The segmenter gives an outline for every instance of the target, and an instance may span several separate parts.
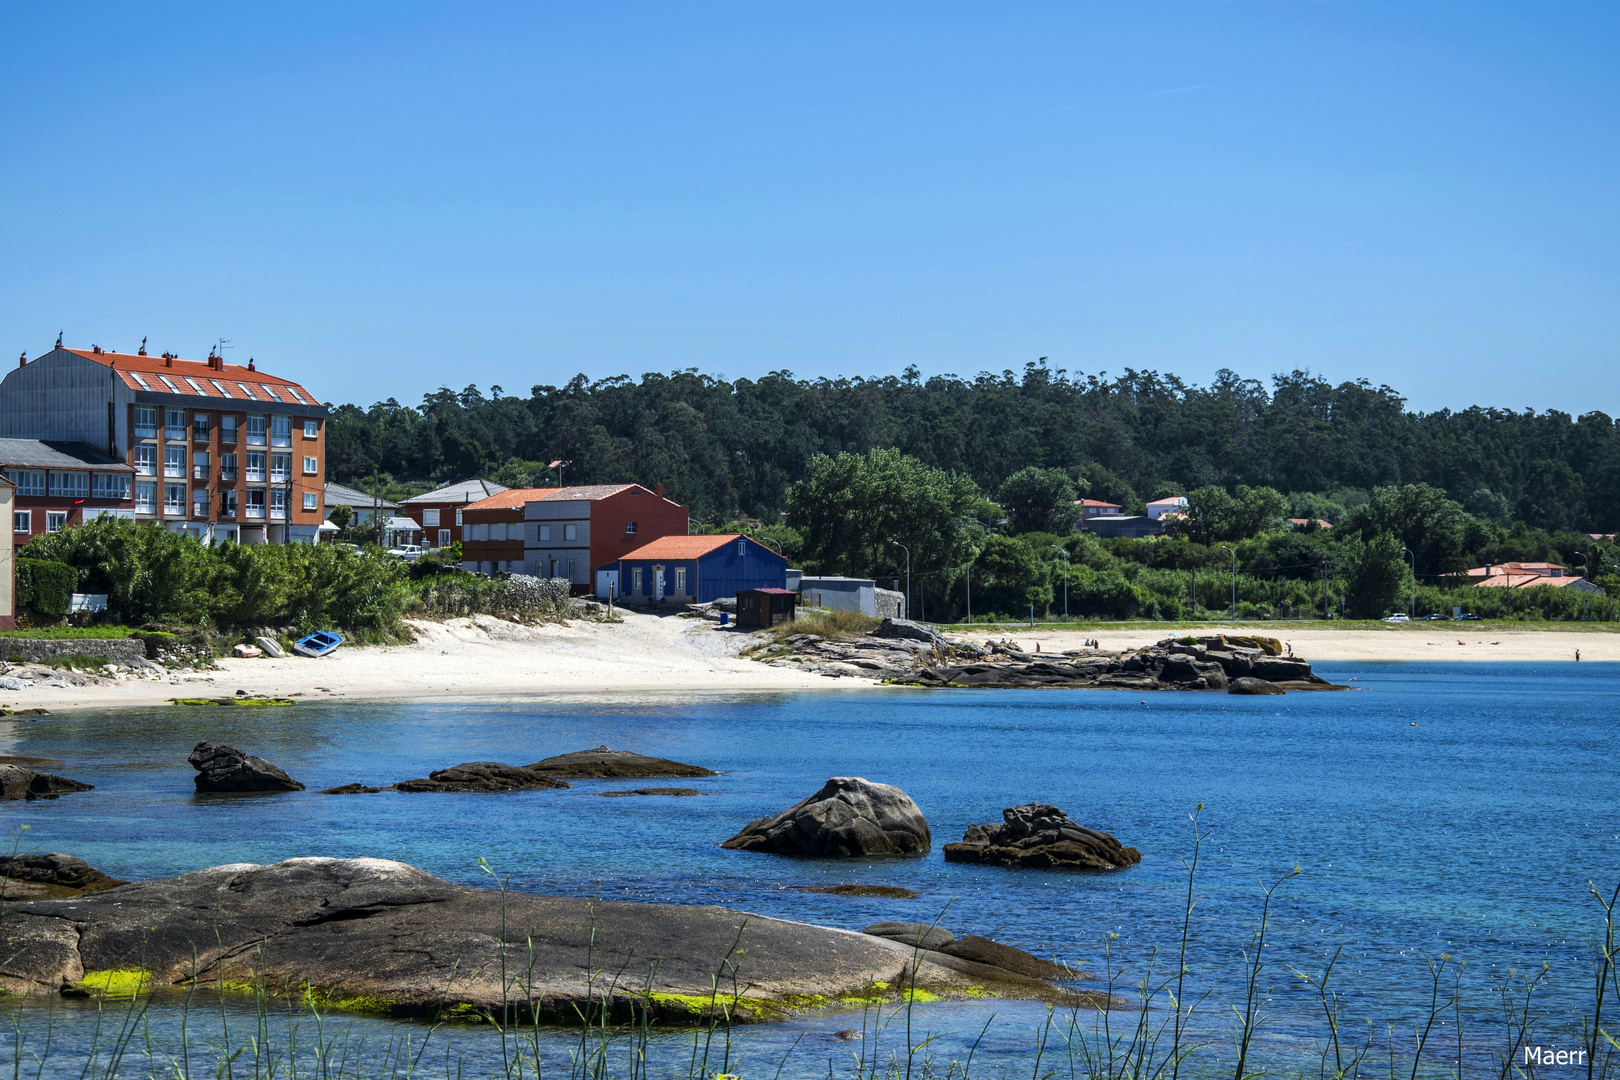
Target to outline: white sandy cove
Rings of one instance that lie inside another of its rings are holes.
[[[625,612],[619,625],[582,622],[529,628],[487,617],[411,623],[419,638],[411,645],[366,648],[344,647],[326,658],[223,659],[219,671],[167,679],[126,681],[93,687],[39,687],[19,692],[0,691],[0,704],[14,708],[90,708],[162,704],[175,697],[300,695],[306,699],[503,699],[544,694],[642,695],[656,691],[711,692],[866,689],[875,684],[857,677],[831,678],[744,660],[735,655],[751,637],[705,621]],[[1227,628],[1231,633],[1264,632],[1290,642],[1296,655],[1311,660],[1573,661],[1578,648],[1584,661],[1620,660],[1620,634],[1598,632],[1481,630],[1467,624],[1437,623],[1374,629]],[[1003,637],[1029,651],[1061,652],[1094,637],[1107,650],[1143,646],[1184,631],[1170,627],[1081,631],[975,631],[972,641]],[[1186,631],[1202,635],[1222,632],[1217,625]]]

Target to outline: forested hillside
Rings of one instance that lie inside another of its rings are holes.
[[[1027,466],[1063,469],[1092,497],[1129,504],[1205,486],[1265,485],[1287,493],[1317,492],[1341,507],[1364,502],[1372,488],[1428,482],[1483,519],[1516,519],[1547,530],[1615,531],[1620,525],[1620,435],[1609,415],[1519,412],[1477,406],[1426,414],[1409,412],[1397,390],[1358,382],[1333,385],[1302,371],[1273,377],[1270,385],[1223,370],[1211,386],[1191,386],[1172,376],[1133,371],[1116,378],[1069,374],[1032,363],[1022,373],[957,377],[799,380],[786,371],[729,383],[690,371],[534,387],[528,397],[443,388],[412,408],[391,399],[368,408],[337,406],[328,427],[329,476],[347,483],[382,473],[396,478],[447,479],[483,474],[512,485],[542,482],[549,459],[568,459],[567,482],[663,482],[670,497],[691,504],[696,521],[717,523],[746,514],[768,519],[786,507],[788,485],[807,476],[812,455],[894,447],[930,466],[969,476],[986,494]]]

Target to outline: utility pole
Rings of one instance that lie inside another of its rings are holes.
[[[1231,580],[1231,619],[1236,620],[1236,554],[1234,549],[1226,545],[1220,545],[1223,549],[1228,551],[1231,556],[1232,561]]]
[[[907,618],[911,618],[910,569],[910,555],[908,546],[898,541],[890,540],[892,546],[899,546],[905,551],[906,557],[905,571],[906,587],[906,614]]]
[[[1330,620],[1328,581],[1328,561],[1324,559],[1322,563],[1323,584],[1324,621]]]
[[[1064,621],[1067,622],[1069,617],[1067,598],[1067,589],[1069,573],[1069,554],[1065,549],[1058,545],[1051,545],[1051,547],[1062,555],[1065,563],[1064,588]]]
[[[1403,551],[1411,557],[1412,575],[1411,598],[1411,604],[1410,617],[1415,619],[1416,615],[1416,605],[1415,594],[1416,584],[1415,555],[1410,549],[1403,547]]]

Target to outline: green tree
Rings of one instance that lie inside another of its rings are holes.
[[[353,508],[342,503],[329,508],[327,519],[340,530],[346,529],[354,519],[355,515]]]
[[[908,545],[914,574],[965,564],[970,545],[965,522],[981,498],[971,478],[928,467],[916,459],[893,449],[874,449],[864,456],[849,453],[811,458],[807,477],[788,490],[788,524],[802,536],[805,566],[818,572],[868,576],[883,570],[886,576],[904,569],[905,555],[892,542]]]
[[[1074,484],[1062,470],[1030,466],[1013,473],[997,489],[996,498],[1007,515],[1012,529],[1016,533],[1045,532],[1069,532],[1074,518],[1076,491]]]
[[[1347,540],[1343,547],[1348,563],[1346,570],[1346,608],[1350,617],[1365,619],[1382,617],[1386,613],[1401,607],[1400,598],[1410,582],[1409,570],[1399,540],[1388,532],[1378,534],[1370,541],[1354,538]]]
[[[1032,604],[1043,615],[1050,607],[1054,596],[1051,561],[1045,557],[1048,552],[1023,537],[992,535],[985,538],[973,567],[974,608],[980,614],[992,612],[1018,617],[1026,615]]]
[[[1273,488],[1239,485],[1231,495],[1219,487],[1205,486],[1188,493],[1185,524],[1179,530],[1197,543],[1208,544],[1246,540],[1281,528],[1288,508],[1287,500]]]
[[[1462,569],[1466,560],[1462,558],[1469,519],[1461,505],[1451,500],[1438,488],[1423,483],[1375,489],[1369,501],[1349,512],[1344,522],[1345,528],[1359,530],[1365,537],[1387,533],[1415,553],[1420,574],[1440,574]]]

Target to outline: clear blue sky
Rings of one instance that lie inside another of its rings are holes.
[[[67,343],[204,356],[217,337],[333,401],[416,400],[439,384],[505,387],[690,367],[733,378],[786,368],[802,376],[999,372],[1040,356],[1074,372],[1153,368],[1204,383],[1222,366],[1256,378],[1302,366],[1328,378],[1390,382],[1422,410],[1477,404],[1620,413],[1620,61],[1620,9],[1612,4],[1254,2],[1058,4],[419,4],[6,4],[0,15],[6,73],[0,115],[0,344],[37,356],[65,329]]]

